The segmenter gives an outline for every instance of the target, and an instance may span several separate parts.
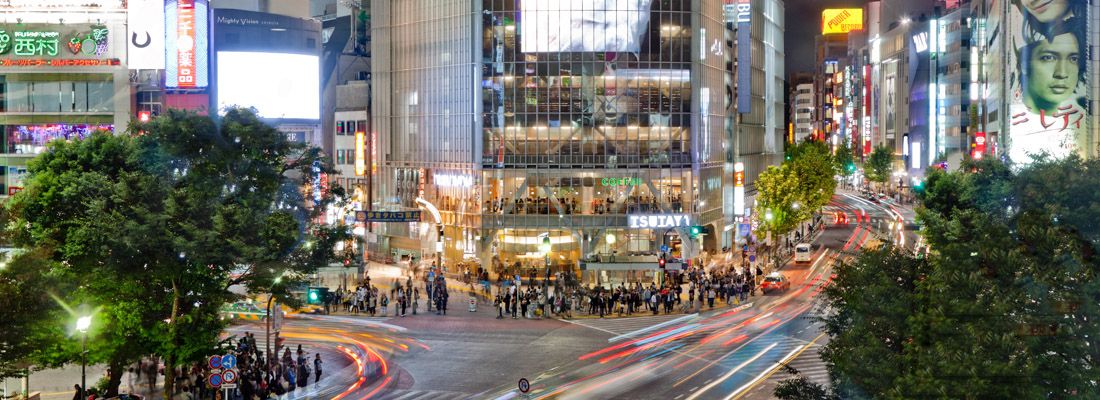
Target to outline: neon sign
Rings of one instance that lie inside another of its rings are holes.
[[[686,214],[666,214],[662,215],[628,215],[628,226],[631,228],[662,228],[685,227],[691,225],[690,216]]]
[[[638,186],[642,185],[642,180],[639,178],[601,178],[601,185],[606,186]]]
[[[0,30],[0,54],[13,53],[17,56],[47,56],[54,57],[58,56],[63,36],[61,32],[50,30],[18,30],[10,33],[6,30]],[[65,44],[73,55],[100,56],[108,51],[108,29],[101,25],[92,25],[89,32],[79,32],[71,35]]]

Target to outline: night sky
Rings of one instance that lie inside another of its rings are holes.
[[[825,8],[848,7],[862,7],[866,0],[785,0],[786,19],[785,47],[786,65],[786,75],[799,71],[812,72],[814,60],[814,37],[820,33],[821,10]]]

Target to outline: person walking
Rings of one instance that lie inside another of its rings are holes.
[[[322,374],[322,366],[323,362],[321,358],[319,353],[317,353],[313,361],[314,365],[315,383],[318,383]]]

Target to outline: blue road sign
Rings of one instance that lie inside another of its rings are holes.
[[[667,245],[663,245],[660,247],[660,251],[663,253],[667,253],[669,250],[669,246]]]
[[[221,358],[221,364],[223,369],[232,369],[236,368],[236,364],[237,360],[235,356],[231,354],[227,354]]]

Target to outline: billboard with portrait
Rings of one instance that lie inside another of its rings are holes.
[[[1007,109],[1007,156],[1017,164],[1029,163],[1033,156],[1045,153],[1058,159],[1074,153],[1085,154],[1091,122],[1088,117],[1088,59],[1087,24],[1089,9],[1088,0],[1050,0],[1042,2],[1012,0],[1002,5],[1008,9],[1003,13],[991,13],[988,32],[997,32],[989,39],[992,49],[1003,50],[1004,63],[989,63],[1005,68],[995,75],[1001,87],[993,93],[1003,93]]]
[[[522,51],[528,53],[573,52],[638,52],[649,21],[651,0],[520,0],[520,30]]]

